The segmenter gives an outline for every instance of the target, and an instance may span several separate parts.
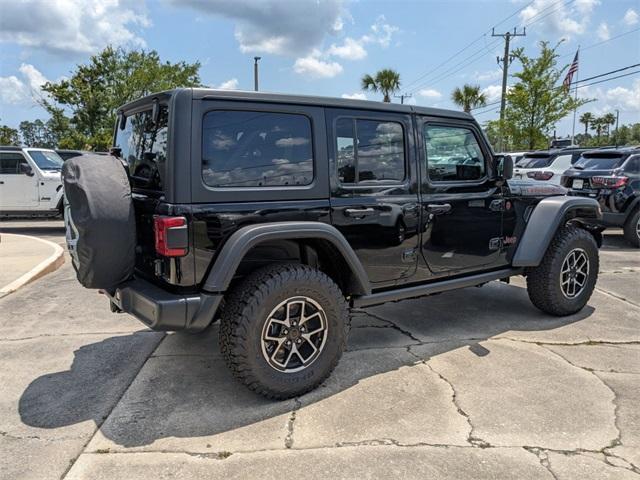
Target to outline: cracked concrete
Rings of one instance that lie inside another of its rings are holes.
[[[0,301],[0,353],[5,369],[0,372],[0,478],[126,479],[178,477],[249,478],[282,478],[282,464],[296,470],[298,478],[424,478],[621,479],[640,478],[640,310],[637,292],[628,286],[640,281],[640,257],[608,238],[602,253],[602,269],[606,272],[588,307],[579,314],[561,319],[545,316],[531,306],[520,278],[509,285],[497,283],[353,312],[348,349],[332,376],[318,390],[286,402],[265,401],[234,380],[227,370],[217,347],[217,325],[200,335],[151,333],[129,316],[109,314],[103,297],[79,287],[68,264],[46,279],[50,298],[42,300],[42,280]]]

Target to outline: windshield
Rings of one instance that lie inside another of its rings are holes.
[[[28,150],[29,155],[37,165],[40,170],[47,171],[56,171],[61,170],[63,163],[62,158],[56,153],[51,151],[37,150]]]
[[[609,170],[617,168],[623,163],[624,157],[619,155],[610,155],[606,156],[589,156],[587,157],[583,156],[574,164],[574,168],[582,170]]]
[[[121,149],[121,158],[125,160],[128,166],[132,186],[148,190],[161,191],[165,172],[167,153],[168,111],[167,106],[160,106],[158,118],[155,123],[152,118],[152,111],[148,110],[127,116],[124,130],[116,129],[115,147]]]
[[[544,168],[550,166],[555,156],[542,156],[530,157],[526,156],[517,162],[516,166],[520,168]]]

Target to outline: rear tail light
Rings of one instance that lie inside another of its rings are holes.
[[[611,188],[618,188],[624,186],[628,182],[628,177],[624,176],[595,176],[591,178],[592,185],[597,186]]]
[[[530,178],[537,180],[543,180],[545,181],[550,179],[554,176],[553,172],[547,171],[536,171],[534,172],[528,172],[527,175]]]
[[[183,217],[159,216],[154,216],[155,251],[160,255],[168,257],[178,257],[186,255],[188,251],[188,232],[186,219]]]

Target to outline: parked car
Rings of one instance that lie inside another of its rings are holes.
[[[346,345],[350,309],[438,293],[525,274],[532,304],[550,315],[570,315],[583,309],[595,286],[598,269],[598,204],[594,199],[562,195],[565,189],[524,180],[508,184],[513,169],[512,158],[494,155],[477,122],[465,112],[366,101],[201,89],[178,89],[142,98],[120,108],[112,151],[127,161],[129,176],[117,157],[78,157],[65,162],[63,174],[69,207],[65,214],[69,247],[79,280],[87,287],[105,289],[113,311],[127,311],[155,330],[201,331],[220,318],[220,350],[233,374],[251,389],[270,398],[289,398],[308,392],[323,382],[335,367]]]
[[[60,173],[63,162],[56,152],[50,149],[32,148],[25,148],[9,146],[0,146],[0,215],[56,215],[62,212],[63,203],[62,199],[63,193]]]
[[[88,155],[108,155],[108,152],[96,152],[85,150],[81,150],[59,149],[55,149],[56,153],[65,161],[72,158],[79,156]]]
[[[512,159],[514,165],[518,163],[523,157],[524,155],[528,153],[529,152],[523,151],[521,152],[509,152],[499,153],[496,155],[509,155]]]
[[[576,162],[580,156],[586,149],[572,149],[536,151],[527,153],[515,164],[514,171],[514,178],[520,179],[525,177],[537,181],[560,185],[562,174]]]
[[[569,194],[573,196],[592,198],[598,201],[604,216],[598,223],[603,228],[612,227],[623,228],[625,239],[633,246],[640,247],[640,147],[594,150],[583,153],[579,160],[563,175],[562,184],[569,189]]]
[[[573,144],[571,138],[568,138],[564,139],[552,139],[549,145],[549,149],[570,148],[578,148],[579,146],[580,145]]]

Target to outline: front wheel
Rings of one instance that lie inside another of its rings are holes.
[[[250,274],[234,288],[227,299],[221,318],[219,339],[221,351],[232,373],[252,390],[269,398],[284,399],[303,394],[315,388],[325,380],[336,366],[346,346],[348,323],[348,310],[346,301],[341,291],[331,278],[319,271],[304,265],[290,264],[275,264],[260,269]]]
[[[565,226],[559,230],[547,250],[540,265],[534,268],[529,269],[527,273],[527,289],[531,302],[543,312],[558,316],[563,316],[573,314],[581,310],[590,298],[595,287],[599,268],[599,258],[597,245],[592,235],[584,229],[572,226]]]

